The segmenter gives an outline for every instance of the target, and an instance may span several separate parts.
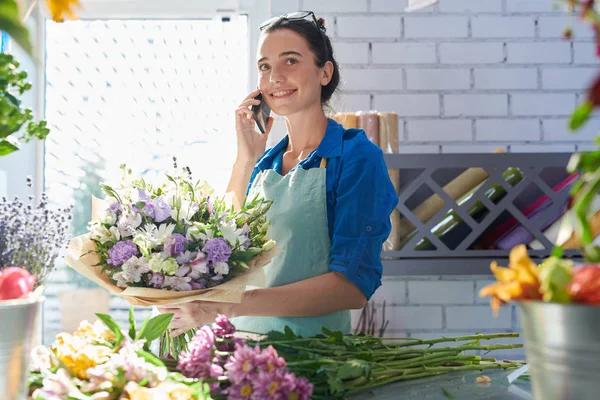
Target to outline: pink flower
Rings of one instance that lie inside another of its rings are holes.
[[[242,380],[242,381],[225,389],[224,394],[228,395],[227,396],[228,400],[245,400],[254,399],[257,397],[253,397],[254,390],[253,386],[253,382],[248,380]]]
[[[189,346],[189,351],[180,353],[177,369],[181,371],[183,375],[189,378],[200,378],[213,377],[216,372],[212,366],[212,356],[215,343],[215,339],[213,331],[207,326],[203,326],[196,334]]]
[[[212,329],[217,337],[227,337],[231,335],[235,334],[235,327],[229,320],[226,315],[219,314],[216,319],[215,323],[213,324]]]
[[[270,372],[274,370],[282,370],[286,367],[286,362],[284,358],[278,356],[278,354],[275,348],[271,346],[269,346],[263,350],[259,357],[258,362],[258,366],[260,370],[266,372]]]
[[[228,361],[225,365],[226,373],[230,381],[234,385],[238,384],[244,380],[248,380],[252,381],[255,377],[260,355],[260,349],[258,345],[254,348],[244,344],[245,345],[238,345],[233,355],[229,357]]]
[[[286,373],[282,380],[282,385],[286,394],[286,398],[290,400],[309,400],[313,390],[313,385],[304,377],[299,379],[292,373]]]
[[[287,399],[287,394],[285,393],[290,391],[285,389],[290,386],[288,382],[284,381],[286,373],[282,370],[273,370],[269,372],[261,371],[258,376],[254,381],[254,398],[264,400],[274,400]]]

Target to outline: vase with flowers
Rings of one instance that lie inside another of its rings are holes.
[[[497,313],[500,305],[513,301],[519,305],[521,322],[527,359],[535,399],[553,400],[572,399],[584,400],[597,398],[600,391],[600,368],[597,361],[600,357],[600,249],[598,238],[600,234],[600,212],[594,205],[600,189],[600,147],[596,150],[573,154],[567,167],[568,173],[579,172],[579,178],[571,189],[572,207],[567,213],[562,229],[578,239],[584,262],[580,262],[564,257],[560,243],[556,245],[552,255],[538,263],[529,258],[526,247],[522,244],[511,249],[508,268],[501,268],[494,261],[490,268],[498,281],[482,289],[479,296],[491,296],[492,310]],[[588,88],[586,98],[573,112],[569,123],[570,131],[575,132],[586,123],[592,114],[600,105],[600,72]],[[600,15],[595,0],[565,0],[570,12],[577,13],[583,22],[590,24],[595,33],[598,57],[600,57]],[[574,32],[568,27],[563,34],[566,39],[571,40]],[[595,145],[600,145],[600,135],[595,140]]]
[[[45,287],[60,251],[66,247],[71,208],[61,209],[53,209],[49,206],[46,196],[42,195],[41,200],[35,203],[32,196],[27,202],[16,198],[12,199],[0,198],[0,320],[3,326],[0,338],[0,399],[7,400],[24,398],[27,388],[27,376],[30,354],[35,337],[40,328],[39,317]],[[28,187],[32,186],[32,180],[28,178]]]

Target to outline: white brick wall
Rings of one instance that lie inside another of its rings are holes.
[[[591,122],[585,133],[572,135],[557,120],[563,121],[572,111],[576,103],[576,95],[583,92],[598,66],[591,30],[563,10],[555,10],[553,0],[443,0],[437,5],[411,14],[403,12],[409,0],[350,0],[346,1],[286,0],[290,7],[310,9],[327,20],[329,33],[334,42],[334,50],[341,65],[342,99],[334,104],[344,107],[339,111],[353,110],[348,105],[361,107],[354,110],[372,109],[399,112],[402,134],[399,151],[403,153],[435,152],[453,152],[460,148],[472,153],[503,145],[509,151],[572,151],[587,144],[594,129],[600,128],[600,119]],[[572,41],[563,40],[562,33],[567,26],[573,26],[574,36]],[[550,135],[542,135],[542,121],[551,121]],[[272,1],[278,13],[284,11],[278,1]]]
[[[397,112],[400,116],[400,153],[434,153],[489,152],[500,146],[511,152],[569,152],[579,149],[589,149],[589,142],[600,129],[600,118],[592,119],[579,134],[570,134],[565,126],[567,120],[598,66],[598,58],[589,27],[581,24],[562,10],[555,10],[553,0],[441,0],[438,5],[410,14],[403,13],[409,0],[287,0],[282,2],[294,9],[310,9],[324,18],[341,66],[342,86],[341,97],[334,102],[337,111],[353,111],[371,109]],[[387,277],[372,301],[380,306],[385,298],[388,304],[387,317],[392,320],[388,336],[437,336],[444,334],[518,330],[517,309],[505,306],[497,319],[492,317],[486,300],[482,301],[476,294],[489,277],[467,277],[463,279],[444,277],[414,277],[402,279]],[[571,42],[561,38],[564,28],[573,23],[574,38]],[[285,11],[279,1],[271,0],[279,13]]]

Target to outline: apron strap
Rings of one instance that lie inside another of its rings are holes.
[[[320,168],[326,168],[327,163],[327,159],[326,158],[322,158],[320,164]]]

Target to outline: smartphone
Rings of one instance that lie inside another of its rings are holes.
[[[265,134],[268,120],[271,110],[263,98],[262,93],[258,93],[260,94],[254,98],[262,102],[258,105],[252,105],[251,109],[258,128],[262,134]]]

